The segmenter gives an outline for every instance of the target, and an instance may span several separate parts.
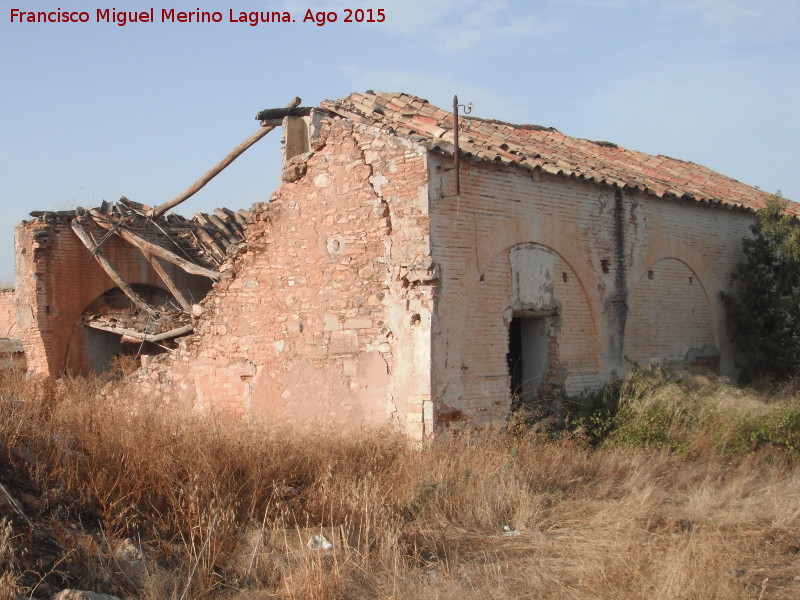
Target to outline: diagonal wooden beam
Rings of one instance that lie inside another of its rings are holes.
[[[180,305],[185,312],[190,313],[191,311],[191,304],[181,290],[177,286],[168,274],[161,263],[159,258],[147,253],[143,253],[146,259],[159,276],[170,292]]]
[[[249,148],[275,128],[275,124],[261,128],[236,147],[218,163],[193,184],[176,197],[144,213],[152,218],[156,218],[189,198],[203,187],[237,158]],[[297,97],[286,106],[287,109],[297,108],[302,100]]]
[[[123,225],[116,226],[115,232],[128,242],[140,249],[143,253],[151,254],[178,266],[188,273],[207,277],[213,279],[218,279],[220,275],[218,271],[212,270],[193,263],[181,257],[176,254],[157,245],[134,233]],[[111,222],[107,216],[103,215],[94,209],[90,209],[89,212],[99,226],[109,230],[114,229],[116,225]]]
[[[109,276],[133,303],[139,308],[154,317],[159,315],[159,312],[141,299],[110,263],[102,251],[79,222],[77,218],[73,218],[70,224],[72,229],[76,235],[86,247],[94,256],[100,265]]]

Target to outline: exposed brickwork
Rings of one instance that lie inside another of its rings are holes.
[[[0,338],[13,339],[19,338],[19,329],[16,322],[16,310],[15,293],[14,289],[0,289]]]
[[[62,376],[71,339],[79,343],[83,332],[76,326],[81,314],[93,301],[116,285],[94,260],[88,260],[88,251],[71,230],[68,221],[58,220],[47,222],[38,219],[18,226],[15,233],[17,285],[17,320],[29,370],[56,376]],[[162,287],[162,283],[138,249],[114,236],[103,245],[103,252],[128,283]],[[190,296],[202,297],[207,286],[206,279],[187,275],[180,269],[169,266],[167,270],[176,281]],[[105,232],[95,231],[93,236],[99,240]]]
[[[278,415],[290,418],[382,422],[391,417],[414,438],[424,435],[426,402],[430,405],[429,368],[429,331],[433,275],[429,254],[427,204],[427,154],[418,145],[378,134],[373,129],[337,119],[326,123],[315,152],[305,160],[304,174],[283,185],[268,204],[253,207],[244,245],[226,266],[223,277],[203,304],[205,312],[196,325],[196,334],[172,356],[154,359],[147,388],[203,408],[221,408],[238,413]]]
[[[460,195],[456,197],[447,114],[411,96],[398,105],[386,95],[359,95],[349,104],[326,103],[342,117],[319,111],[285,120],[283,182],[269,203],[252,207],[244,241],[229,248],[219,281],[194,312],[195,333],[180,340],[176,351],[152,359],[135,379],[141,395],[234,414],[308,420],[391,423],[417,441],[439,429],[502,423],[512,406],[509,327],[523,322],[543,361],[524,363],[536,392],[551,398],[595,388],[641,361],[657,360],[672,368],[709,369],[734,374],[719,292],[726,289],[754,214],[736,206],[758,207],[766,195],[701,167],[662,157],[654,164],[642,154],[530,127],[509,134],[510,125],[478,120],[471,135],[466,127],[464,142],[476,155],[461,162]],[[64,223],[33,222],[18,229],[18,241],[18,322],[34,369],[59,374],[77,319],[89,303],[113,286]],[[115,238],[103,248],[129,282],[160,285],[134,248]],[[583,157],[592,164],[561,165],[565,157]],[[678,185],[674,169],[698,176]],[[547,155],[537,156],[537,140],[548,144]],[[638,159],[643,174],[658,180],[636,179]],[[186,290],[193,284],[174,272]],[[717,199],[722,191],[742,196]]]
[[[553,128],[536,125],[520,125],[460,115],[463,132],[458,142],[462,153],[474,160],[567,177],[571,179],[618,187],[626,192],[637,192],[659,198],[682,198],[695,202],[744,207],[755,210],[764,206],[771,195],[700,165],[661,155],[656,156],[624,148],[612,143],[593,141],[565,135]],[[325,101],[322,105],[342,114],[377,125],[396,134],[424,139],[429,148],[452,152],[454,141],[452,112],[432,105],[426,100],[406,93],[369,92],[356,93],[337,101]],[[800,204],[791,203],[786,211],[800,217]]]
[[[446,161],[439,161],[432,184],[431,237],[434,258],[443,273],[435,312],[432,366],[436,410],[458,414],[464,423],[480,425],[504,419],[511,404],[509,371],[507,363],[509,314],[513,303],[510,251],[519,245],[533,243],[550,250],[556,256],[547,285],[557,307],[560,325],[557,347],[559,382],[569,394],[595,387],[630,368],[632,363],[615,359],[611,346],[613,292],[622,280],[627,291],[621,299],[629,312],[624,327],[624,354],[637,361],[655,359],[690,366],[716,362],[725,374],[733,374],[728,341],[724,334],[724,316],[718,294],[729,287],[728,274],[740,256],[741,243],[752,218],[744,212],[715,210],[693,203],[650,199],[624,194],[617,204],[612,190],[547,175],[478,164],[462,165],[460,197],[452,196],[453,180]]]
[[[680,261],[672,258],[665,258],[652,265],[634,287],[630,303],[631,309],[628,321],[629,331],[625,352],[628,359],[638,363],[657,360],[666,365],[671,365],[687,368],[687,352],[718,347],[709,301],[706,293],[696,274]]]

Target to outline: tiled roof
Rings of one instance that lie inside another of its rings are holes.
[[[599,142],[567,136],[553,128],[531,125],[519,125],[461,115],[460,119],[459,144],[461,155],[483,161],[534,169],[591,182],[636,190],[659,197],[688,199],[700,202],[756,210],[764,206],[771,194],[747,185],[697,164],[660,155],[656,156],[624,148],[608,142]],[[377,93],[369,92],[353,94],[340,100],[323,102],[322,107],[342,116],[420,141],[432,149],[453,155],[453,113],[439,108],[420,98],[402,93]],[[788,212],[800,217],[800,204],[789,202]]]
[[[151,208],[122,197],[118,203],[103,202],[97,209],[80,208],[75,210],[55,211],[31,211],[30,216],[45,222],[66,224],[76,217],[82,217],[93,212],[92,218],[115,228],[123,227],[154,244],[179,254],[197,265],[212,269],[218,268],[226,258],[227,248],[244,239],[244,230],[249,212],[243,209],[235,213],[227,208],[215,209],[213,214],[197,212],[192,220],[175,213],[169,213],[154,219],[143,217],[143,209]]]

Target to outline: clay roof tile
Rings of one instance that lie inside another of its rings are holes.
[[[540,168],[548,173],[574,177],[603,184],[642,190],[646,193],[659,197],[691,198],[697,201],[756,210],[764,205],[772,195],[699,165],[661,155],[656,156],[624,148],[610,142],[594,141],[571,137],[551,128],[534,125],[516,125],[499,121],[461,116],[459,146],[462,154],[484,161],[518,165],[527,168]],[[323,107],[348,119],[353,112],[362,115],[376,126],[390,132],[427,142],[429,148],[449,154],[453,151],[452,113],[415,96],[401,93],[367,93],[353,95],[338,101],[324,101]],[[800,217],[800,204],[791,202],[788,208],[789,213]]]

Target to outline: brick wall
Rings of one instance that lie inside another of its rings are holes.
[[[710,302],[699,278],[685,263],[673,258],[664,258],[653,264],[633,287],[630,299],[630,311],[628,319],[629,332],[625,349],[628,359],[639,363],[656,360],[665,365],[688,368],[687,353],[708,352],[718,356],[714,351],[718,346]]]
[[[441,285],[437,294],[432,353],[434,407],[446,425],[458,422],[480,425],[504,419],[510,407],[510,379],[507,361],[509,320],[514,311],[510,251],[522,244],[536,244],[556,255],[547,284],[558,318],[557,345],[558,379],[569,394],[593,387],[631,368],[631,360],[684,360],[694,352],[700,362],[717,353],[723,373],[731,374],[733,368],[719,291],[729,289],[728,275],[740,256],[741,242],[753,217],[749,214],[681,201],[655,199],[564,178],[466,161],[462,162],[460,198],[453,195],[454,183],[449,161],[432,156],[431,211],[431,239],[434,259],[441,271]]]
[[[639,362],[655,359],[672,364],[718,366],[729,375],[732,365],[718,291],[728,288],[728,273],[739,258],[741,241],[753,216],[689,202],[654,199],[568,179],[471,162],[462,163],[462,194],[456,198],[450,161],[365,126],[327,119],[317,148],[291,161],[290,175],[269,204],[254,207],[245,245],[227,262],[224,278],[206,300],[196,331],[175,354],[157,359],[148,372],[145,388],[205,408],[225,408],[239,413],[289,416],[293,418],[382,422],[390,418],[417,440],[438,428],[495,423],[507,417],[511,402],[508,361],[510,320],[517,314],[547,314],[548,363],[544,391],[560,387],[570,394],[597,387]],[[549,257],[540,293],[550,298],[544,307],[521,300],[510,253],[524,246]]]
[[[421,438],[431,426],[430,381],[430,332],[432,289],[436,277],[429,253],[427,205],[427,152],[415,144],[387,136],[371,128],[335,119],[324,121],[312,151],[293,158],[289,176],[268,204],[253,206],[245,240],[223,266],[223,277],[202,304],[205,313],[197,320],[195,334],[183,340],[178,351],[155,359],[140,382],[142,390],[192,404],[197,409],[223,409],[242,414],[279,416],[293,419],[383,423],[392,419],[413,438]]]
[[[0,289],[0,338],[6,338],[15,339],[19,338],[19,329],[16,322],[16,314],[15,293],[14,289]]]
[[[116,285],[95,260],[87,260],[87,249],[71,230],[68,218],[37,219],[20,224],[15,231],[16,265],[17,320],[29,370],[59,377],[63,374],[71,341],[80,342],[83,328],[78,324],[81,314],[93,301]],[[124,279],[131,284],[144,284],[163,289],[160,279],[138,249],[117,237],[112,237],[103,246],[103,252]],[[208,279],[185,274],[180,268],[164,264],[169,275],[194,298],[201,298],[208,286]],[[74,365],[77,371],[88,371],[88,367],[78,359]],[[100,239],[105,231],[93,231],[95,239]]]

